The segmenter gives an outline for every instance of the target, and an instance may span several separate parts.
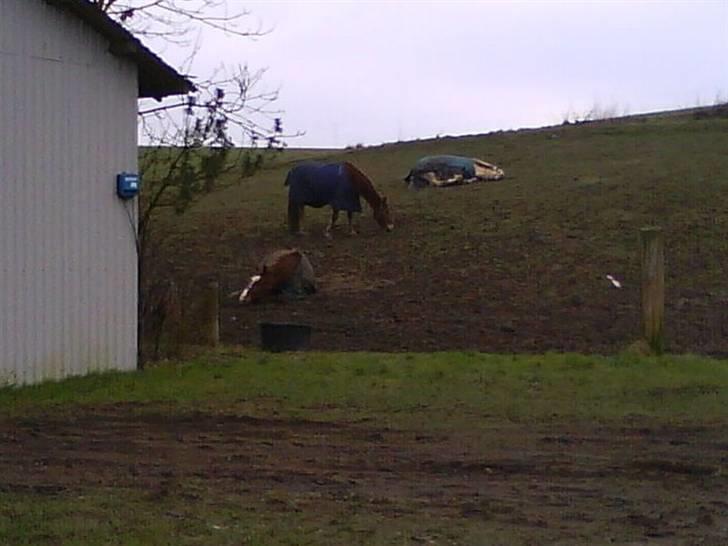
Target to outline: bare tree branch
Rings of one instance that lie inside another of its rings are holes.
[[[271,29],[264,29],[261,24],[245,27],[241,25],[250,19],[250,12],[243,8],[232,11],[228,10],[228,0],[90,0],[111,17],[120,21],[136,35],[161,38],[170,43],[188,46],[190,35],[202,28],[208,28],[235,36],[253,38],[268,34]]]
[[[172,97],[153,105],[145,100],[139,101],[139,133],[144,147],[140,154],[140,169],[143,179],[138,212],[137,247],[139,258],[139,340],[143,345],[145,303],[148,273],[154,270],[154,253],[149,250],[165,244],[165,230],[157,229],[162,211],[171,210],[180,215],[205,195],[222,186],[239,183],[260,169],[264,162],[286,146],[285,138],[293,137],[284,133],[281,111],[275,107],[279,90],[268,91],[261,88],[265,70],[250,70],[246,64],[229,68],[221,65],[204,77],[194,79],[195,90],[182,97]],[[94,4],[137,36],[158,38],[186,52],[180,73],[194,73],[194,61],[202,47],[201,30],[223,33],[232,37],[251,39],[267,33],[260,28],[242,26],[250,12],[242,8],[226,9],[235,3],[225,0],[91,0]],[[140,362],[143,366],[144,354],[140,349]]]

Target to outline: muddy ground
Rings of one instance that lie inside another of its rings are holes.
[[[327,213],[313,210],[307,221],[308,234],[303,237],[288,236],[284,225],[267,231],[250,232],[245,226],[245,217],[240,213],[190,215],[190,222],[199,227],[161,250],[147,279],[175,279],[182,288],[184,302],[192,302],[206,280],[218,280],[221,288],[221,335],[223,343],[256,346],[260,343],[258,322],[268,321],[305,323],[313,327],[312,348],[318,350],[408,351],[473,350],[492,352],[531,352],[562,351],[613,354],[624,349],[640,337],[640,263],[634,256],[625,261],[596,253],[592,244],[561,233],[543,241],[526,232],[513,235],[462,234],[453,240],[432,238],[426,231],[434,228],[418,218],[400,215],[397,231],[382,234],[367,215],[360,219],[360,235],[351,238],[341,229],[329,241],[322,236]],[[681,264],[674,258],[667,271],[665,330],[667,351],[728,356],[728,294],[722,285],[688,285],[675,277],[688,275],[693,263]],[[320,291],[311,297],[292,302],[276,301],[243,307],[228,293],[241,289],[256,270],[256,264],[268,251],[293,246],[305,250],[315,269]],[[615,289],[605,275],[611,272],[619,278],[624,287]]]
[[[231,186],[212,193],[183,215],[170,217],[144,274],[148,283],[173,279],[180,284],[211,278],[218,280],[224,294],[242,288],[264,254],[291,245],[308,253],[320,282],[320,294],[296,304],[272,304],[246,309],[223,297],[222,334],[223,342],[254,346],[259,341],[257,322],[264,320],[305,322],[314,328],[313,348],[328,350],[423,351],[469,349],[497,352],[573,351],[587,353],[616,353],[640,337],[640,228],[660,225],[664,235],[665,275],[665,339],[668,352],[728,355],[728,288],[724,279],[728,264],[728,203],[725,189],[727,121],[721,117],[699,120],[683,114],[675,118],[646,118],[390,144],[357,150],[329,150],[321,161],[352,161],[370,177],[377,190],[388,197],[396,228],[389,234],[377,229],[366,203],[358,220],[360,234],[349,238],[341,227],[328,242],[322,235],[331,210],[307,208],[302,225],[309,235],[298,239],[287,235],[285,178],[289,168],[304,156],[292,149],[248,180],[227,181]],[[419,157],[441,153],[483,158],[506,169],[503,181],[411,192],[401,180]],[[617,277],[623,288],[614,288],[606,275]]]
[[[370,514],[386,521],[415,515],[422,526],[401,543],[459,544],[458,531],[475,524],[503,538],[495,544],[728,544],[728,484],[725,471],[728,460],[728,426],[655,426],[635,420],[619,426],[573,424],[517,424],[497,421],[465,432],[396,430],[370,420],[355,422],[319,422],[306,420],[260,419],[228,412],[173,415],[126,405],[112,405],[75,411],[71,414],[0,420],[0,490],[48,495],[83,492],[85,488],[121,488],[144,492],[161,502],[171,494],[191,502],[233,498],[242,509],[263,513],[295,511],[310,514],[324,527],[336,525],[335,513]],[[186,488],[190,480],[205,483],[204,491]],[[373,529],[361,528],[363,545]]]

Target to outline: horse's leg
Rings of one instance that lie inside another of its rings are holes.
[[[353,224],[353,212],[349,211],[347,213],[348,222],[349,234],[351,235],[355,235],[358,233],[357,232]]]
[[[289,198],[288,205],[288,212],[287,216],[289,232],[293,234],[297,232],[300,228],[300,220],[298,210],[298,206]]]
[[[332,213],[330,221],[326,228],[324,233],[325,237],[330,238],[332,229],[334,228],[337,220],[338,220],[338,216],[339,212],[337,209],[332,209]]]
[[[303,216],[303,205],[299,205],[289,199],[288,212],[288,219],[289,231],[293,234],[301,235],[303,233],[301,229],[301,223]]]

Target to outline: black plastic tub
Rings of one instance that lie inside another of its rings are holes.
[[[264,350],[273,352],[290,351],[294,351],[308,348],[310,344],[311,333],[312,329],[307,325],[288,323],[278,323],[263,322],[259,323],[261,339],[261,345]]]

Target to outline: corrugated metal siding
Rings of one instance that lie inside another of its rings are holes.
[[[115,194],[115,175],[122,171],[137,172],[136,121],[137,74],[135,64],[109,55],[107,42],[80,21],[39,0],[0,0],[0,215],[0,383],[21,384],[108,369],[134,369],[136,362],[136,255],[133,228],[125,205]]]

